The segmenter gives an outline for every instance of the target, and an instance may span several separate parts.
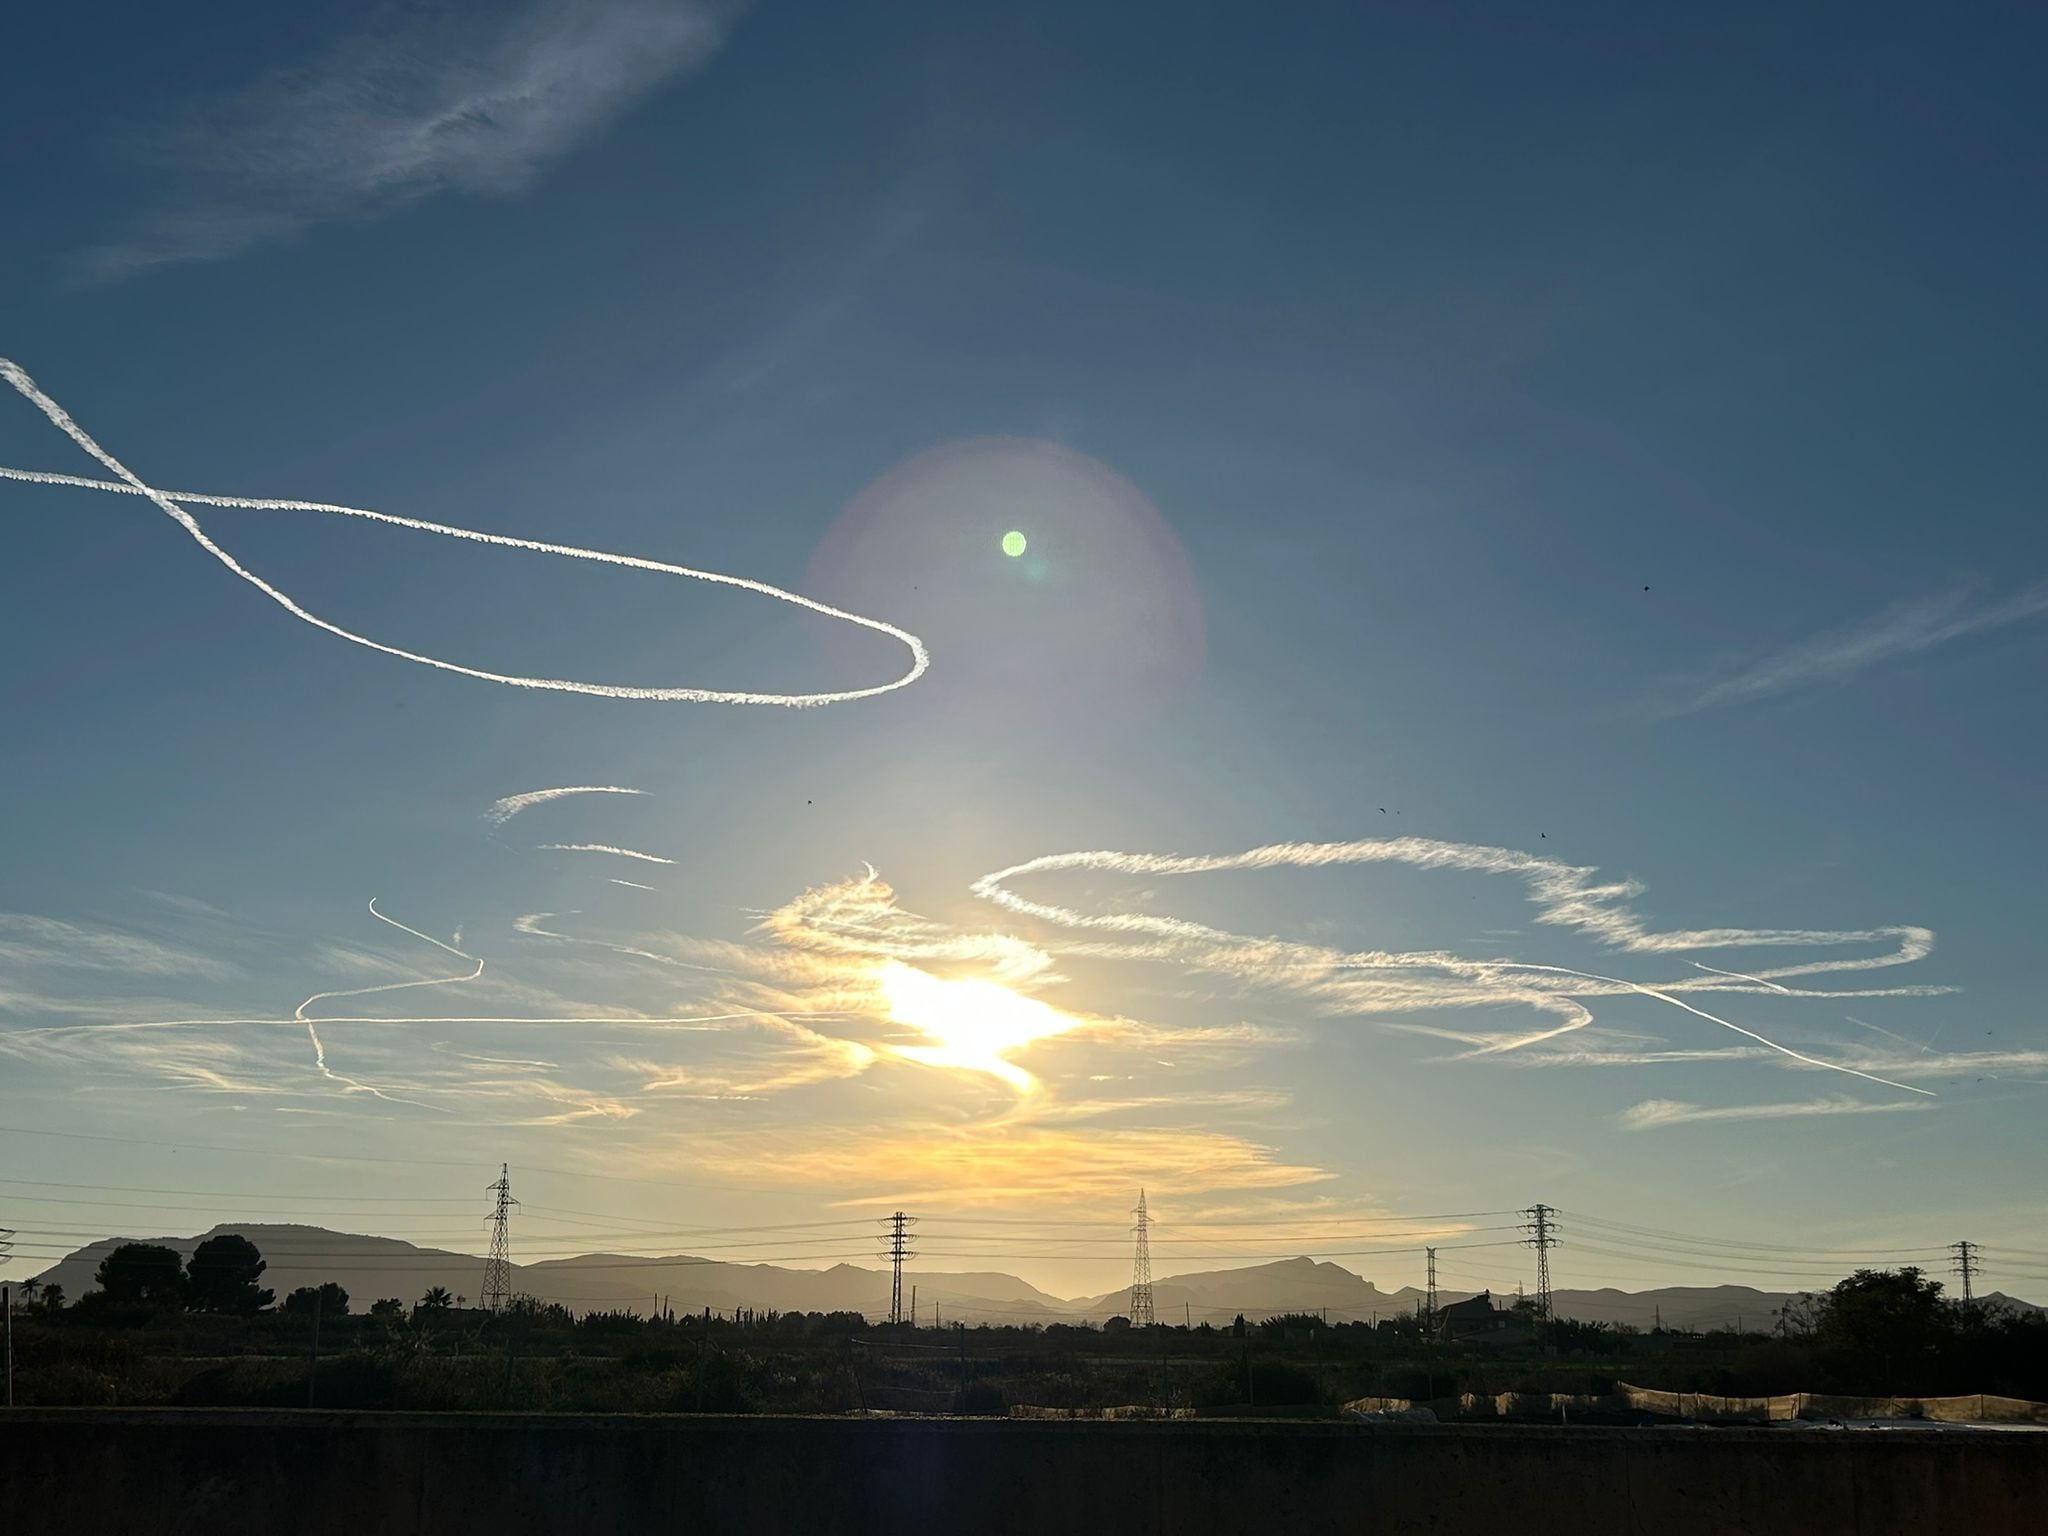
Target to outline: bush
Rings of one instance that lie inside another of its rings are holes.
[[[1278,1361],[1254,1361],[1251,1366],[1251,1391],[1248,1398],[1245,1370],[1241,1363],[1218,1368],[1194,1389],[1192,1400],[1196,1407],[1217,1408],[1239,1406],[1320,1406],[1326,1397],[1316,1377],[1298,1366]]]

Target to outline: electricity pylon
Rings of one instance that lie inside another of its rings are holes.
[[[491,1230],[490,1248],[484,1275],[481,1304],[489,1312],[504,1312],[511,1303],[511,1265],[509,1257],[509,1208],[519,1203],[511,1195],[508,1165],[501,1165],[501,1179],[486,1188],[496,1196],[494,1212],[489,1219]]]
[[[1952,1262],[1952,1270],[1961,1280],[1961,1299],[1966,1303],[1973,1301],[1973,1283],[1981,1265],[1977,1257],[1979,1246],[1973,1242],[1965,1240],[1950,1244],[1950,1250],[1955,1256]]]
[[[884,1228],[883,1247],[878,1256],[892,1265],[892,1286],[889,1316],[890,1324],[895,1325],[903,1322],[902,1273],[904,1262],[917,1256],[910,1245],[909,1229],[918,1219],[899,1211],[879,1220]]]
[[[1135,1243],[1133,1279],[1130,1291],[1129,1315],[1131,1324],[1140,1328],[1152,1326],[1156,1322],[1155,1314],[1149,1242],[1149,1219],[1145,1192],[1142,1188],[1135,1211]]]
[[[1537,1253],[1536,1300],[1539,1317],[1547,1321],[1552,1315],[1552,1292],[1549,1259],[1549,1250],[1558,1243],[1554,1209],[1540,1202],[1522,1213],[1529,1218],[1523,1229],[1529,1234],[1524,1242],[1535,1249]]]

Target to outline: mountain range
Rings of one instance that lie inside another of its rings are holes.
[[[857,1311],[878,1318],[889,1311],[890,1272],[843,1264],[820,1270],[718,1261],[687,1255],[651,1257],[596,1253],[513,1266],[513,1290],[579,1311],[614,1310],[730,1313],[737,1308],[810,1312]],[[308,1226],[235,1223],[190,1237],[109,1238],[79,1249],[36,1277],[75,1299],[92,1289],[99,1261],[124,1242],[145,1240],[188,1254],[207,1237],[229,1231],[248,1237],[269,1261],[263,1283],[282,1297],[298,1287],[334,1281],[348,1290],[355,1311],[387,1296],[411,1303],[435,1286],[473,1302],[481,1289],[484,1261],[474,1255]],[[1239,1313],[1254,1318],[1284,1312],[1322,1312],[1333,1322],[1413,1314],[1423,1298],[1412,1285],[1387,1291],[1342,1266],[1301,1257],[1230,1269],[1174,1275],[1154,1282],[1155,1310],[1160,1322],[1228,1322]],[[919,1321],[1032,1324],[1096,1322],[1127,1310],[1127,1290],[1062,1299],[1003,1272],[934,1272],[906,1272],[906,1290],[915,1285]],[[1592,1322],[1693,1329],[1766,1325],[1795,1293],[1724,1285],[1630,1291],[1555,1289],[1552,1306],[1558,1316]],[[1441,1304],[1472,1293],[1441,1290]]]

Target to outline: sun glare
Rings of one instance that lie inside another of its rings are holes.
[[[890,1046],[897,1055],[928,1065],[989,1074],[1028,1094],[1037,1087],[1035,1077],[1006,1058],[1028,1044],[1074,1027],[1076,1020],[1043,1002],[1019,994],[996,982],[977,978],[943,978],[893,960],[885,965],[879,980],[892,1020],[920,1031],[930,1043]]]

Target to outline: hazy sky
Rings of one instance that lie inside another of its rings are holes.
[[[865,1219],[897,1205],[924,1215],[928,1267],[1005,1269],[1067,1294],[1127,1279],[1126,1211],[1149,1189],[1160,1273],[1268,1254],[1326,1253],[1390,1287],[1421,1278],[1409,1233],[1445,1244],[1444,1284],[1509,1286],[1530,1267],[1496,1213],[1544,1200],[1567,1213],[1557,1283],[1819,1283],[1858,1254],[1930,1261],[1958,1237],[1985,1243],[1985,1286],[2046,1293],[2041,784],[2048,684],[2048,529],[2038,512],[2048,226],[2037,191],[2043,22],[2018,8],[1353,6],[579,3],[278,7],[233,0],[205,11],[47,7],[18,18],[0,122],[0,351],[147,488],[332,503],[767,583],[916,639],[718,584],[329,516],[0,480],[0,1211],[23,1274],[90,1238],[292,1217],[473,1247],[498,1162],[526,1200],[514,1256],[629,1246],[819,1263],[873,1255]],[[610,697],[505,685],[347,643],[238,580],[171,513],[292,604],[376,645],[512,678],[785,697],[902,688],[815,707]],[[37,409],[25,378],[0,394],[0,465],[117,481]],[[1574,1217],[1733,1240],[1729,1265],[1669,1236],[1644,1247]]]

